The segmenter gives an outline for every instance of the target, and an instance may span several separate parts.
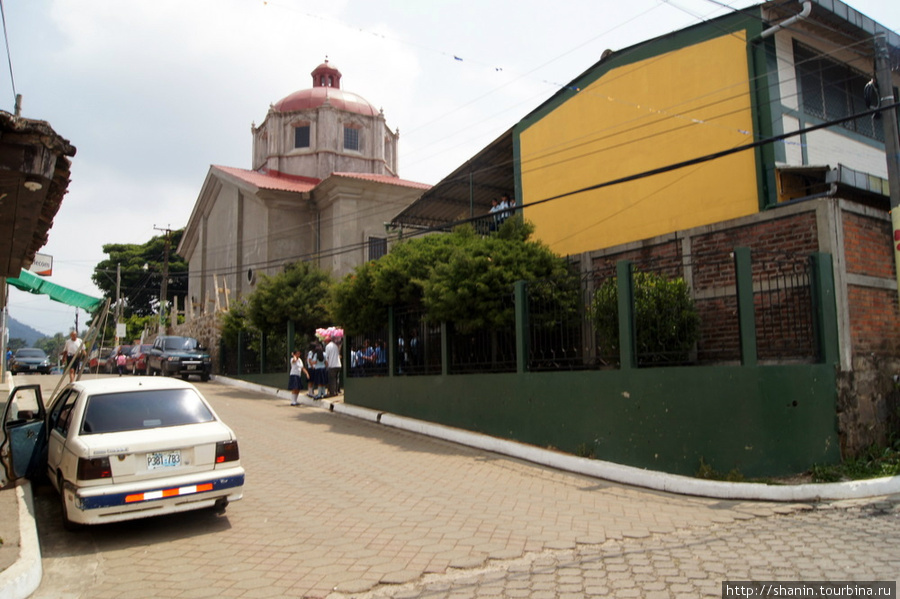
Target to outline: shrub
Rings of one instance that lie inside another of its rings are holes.
[[[633,276],[636,352],[639,364],[683,363],[688,361],[699,336],[700,319],[686,284],[683,278],[668,279],[658,274],[636,271]],[[594,324],[604,344],[611,352],[619,352],[619,331],[617,277],[611,277],[606,280],[594,294],[591,309]]]

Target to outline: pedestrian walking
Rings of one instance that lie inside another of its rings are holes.
[[[307,356],[307,365],[310,375],[311,384],[310,389],[315,389],[312,395],[313,399],[321,399],[325,397],[328,374],[326,370],[327,366],[324,349],[320,343],[314,343]]]
[[[119,377],[123,375],[127,361],[127,356],[119,349],[116,359],[116,364]]]
[[[74,382],[76,373],[81,370],[81,365],[84,352],[84,344],[82,339],[78,338],[76,330],[70,331],[70,337],[66,340],[62,354],[61,354],[69,368],[69,374],[70,382]]]
[[[342,365],[340,354],[340,347],[334,338],[330,337],[327,342],[324,353],[327,366],[328,378],[328,396],[336,396],[340,393],[341,381],[340,377],[341,373]]]
[[[290,367],[288,388],[292,395],[291,404],[293,406],[299,405],[298,397],[301,389],[305,386],[303,378],[309,379],[308,373],[302,359],[302,351],[299,349],[294,349],[290,361]]]

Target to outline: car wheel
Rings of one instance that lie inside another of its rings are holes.
[[[149,363],[149,361],[146,365],[145,370],[145,374],[148,376],[152,376],[153,374],[153,372]]]
[[[208,382],[210,379],[210,374],[205,372],[201,374],[201,381],[204,382]]]
[[[228,505],[228,499],[223,497],[216,500],[215,504],[211,509],[218,514],[222,514],[225,512]]]
[[[69,519],[67,505],[65,499],[63,480],[61,474],[57,474],[57,486],[59,494],[61,511],[61,516],[63,528],[68,531],[73,532],[81,529],[84,526]]]
[[[182,374],[181,376],[182,380],[187,381],[189,380],[190,376],[187,374]]]

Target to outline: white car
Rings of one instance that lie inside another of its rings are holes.
[[[60,495],[64,525],[71,529],[80,525],[119,521],[209,507],[224,510],[228,503],[242,498],[244,479],[236,436],[219,418],[195,386],[183,381],[163,377],[134,379],[117,377],[78,381],[65,386],[45,411],[39,385],[20,386],[11,391],[3,417],[4,438],[0,452],[8,480],[34,476],[44,469]]]

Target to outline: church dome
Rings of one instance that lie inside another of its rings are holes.
[[[381,112],[366,100],[357,94],[342,90],[340,86],[341,73],[337,68],[329,64],[327,59],[311,73],[314,87],[295,92],[280,100],[273,105],[274,110],[280,112],[292,112],[316,108],[326,104],[345,111],[368,116],[376,116]]]

